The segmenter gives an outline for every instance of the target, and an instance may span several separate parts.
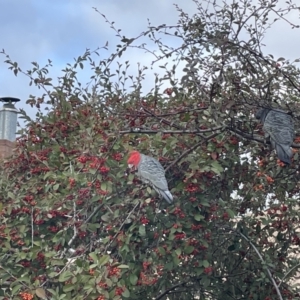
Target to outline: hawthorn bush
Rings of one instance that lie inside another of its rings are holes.
[[[15,74],[22,73],[43,92],[38,96],[30,96],[27,103],[38,110],[35,121],[29,118],[24,110],[20,113],[26,122],[18,137],[14,155],[1,164],[0,299],[220,299],[298,299],[300,290],[295,281],[299,267],[299,215],[297,206],[299,193],[298,148],[299,137],[295,139],[293,163],[289,168],[277,161],[276,155],[264,141],[262,129],[252,115],[258,107],[279,107],[293,114],[297,130],[298,116],[299,70],[294,62],[264,54],[262,40],[274,22],[285,22],[295,29],[299,26],[290,22],[290,15],[300,9],[290,1],[280,8],[280,1],[260,1],[254,6],[251,1],[244,1],[218,4],[212,1],[196,1],[197,11],[191,17],[178,7],[179,18],[178,25],[151,27],[136,38],[126,38],[102,15],[120,39],[120,44],[112,55],[95,63],[95,52],[87,51],[72,64],[67,65],[56,86],[48,76],[51,62],[43,68],[34,62],[32,70],[25,72],[6,53],[6,62]],[[151,188],[143,185],[127,167],[126,161],[131,148],[155,157],[165,166],[170,189],[175,198],[174,206],[163,202]],[[133,47],[153,56],[153,66],[160,65],[162,74],[156,74],[153,90],[142,93],[146,68],[139,67],[138,76],[129,75],[131,64],[120,62]],[[77,79],[81,70],[89,65],[92,80],[84,87]],[[165,37],[172,37],[172,46],[164,43]],[[149,44],[139,43],[140,38],[148,38]],[[118,62],[117,70],[112,70],[113,62]]]

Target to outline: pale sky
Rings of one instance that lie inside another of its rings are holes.
[[[156,26],[162,24],[175,25],[178,20],[178,13],[172,3],[177,3],[186,12],[191,14],[195,13],[195,5],[192,0],[153,0],[149,1],[135,0],[30,0],[23,1],[17,0],[1,0],[0,5],[0,49],[4,49],[6,53],[10,55],[13,61],[17,61],[22,69],[28,70],[32,61],[38,62],[41,66],[47,63],[48,59],[52,60],[53,67],[49,77],[56,77],[62,75],[61,70],[69,63],[74,63],[73,59],[83,54],[86,48],[93,50],[104,45],[108,40],[110,53],[114,51],[117,40],[115,34],[104,20],[93,8],[94,6],[111,21],[114,21],[117,29],[122,29],[122,33],[127,37],[135,37],[147,28],[149,18],[152,25]],[[270,53],[277,57],[282,56],[291,60],[300,57],[300,29],[293,30],[283,23],[274,24],[274,29],[269,31],[264,41],[267,46],[265,53]],[[33,109],[24,103],[30,94],[41,93],[35,87],[29,87],[29,80],[21,74],[15,77],[4,62],[5,57],[0,54],[0,96],[11,96],[20,98],[21,102],[17,103],[17,108],[24,108],[31,116],[35,115]],[[149,59],[140,50],[128,55],[132,65],[136,66],[137,61],[143,65],[148,65]],[[294,20],[299,23],[299,16],[293,15]],[[103,52],[107,58],[109,52]],[[153,83],[148,83],[149,89]]]

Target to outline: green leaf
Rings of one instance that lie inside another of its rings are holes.
[[[204,219],[204,217],[202,215],[198,214],[196,215],[194,215],[194,219],[197,221],[200,221]]]
[[[124,298],[129,298],[130,297],[130,293],[128,289],[126,287],[124,291],[122,294],[122,296],[126,297]]]
[[[213,161],[211,164],[211,170],[217,174],[217,175],[221,175],[222,171],[223,173],[223,168],[217,161]]]
[[[135,176],[133,175],[135,174],[129,174],[128,176],[128,180],[131,184]]]
[[[236,214],[230,209],[227,209],[226,211],[230,217],[230,218],[234,218]]]
[[[140,225],[139,228],[139,233],[142,237],[146,236],[146,232],[145,227],[144,225]]]
[[[59,282],[64,282],[68,280],[74,276],[71,272],[67,270],[67,271],[64,272],[59,275]]]
[[[165,265],[166,270],[170,271],[171,270],[172,270],[174,266],[173,262],[169,262],[166,264]]]
[[[158,249],[160,254],[164,256],[166,253],[165,249],[163,247],[159,247]]]
[[[111,182],[107,182],[107,190],[110,194],[112,191],[112,186]]]
[[[97,202],[101,199],[100,195],[97,195],[95,196],[89,201],[93,202]]]
[[[184,251],[186,254],[190,254],[194,251],[195,247],[190,245],[186,247],[185,247]]]
[[[21,284],[16,284],[12,289],[11,291],[12,295],[15,295],[19,293],[22,289],[23,285]]]
[[[136,285],[137,284],[138,278],[135,274],[131,274],[130,277],[130,282],[132,285]]]
[[[173,261],[176,266],[178,266],[180,262],[179,258],[175,255],[174,257],[173,255]]]
[[[187,113],[183,115],[182,121],[184,122],[188,122],[189,121],[191,117],[189,113]]]
[[[122,264],[118,266],[118,268],[123,269],[127,269],[130,267],[128,265]]]
[[[95,252],[91,252],[90,254],[89,252],[89,255],[93,260],[95,262],[99,261],[98,260],[97,254]]]
[[[180,248],[177,248],[175,251],[175,253],[178,255],[176,256],[180,256],[182,252]]]
[[[194,271],[195,271],[197,276],[201,275],[203,273],[204,269],[203,267],[199,268],[195,268]]]
[[[103,255],[99,260],[99,266],[103,266],[104,265],[109,261],[110,257],[109,255]]]
[[[64,266],[65,264],[65,262],[61,259],[62,260],[56,259],[52,259],[51,261],[51,265],[54,266]]]
[[[106,182],[102,182],[101,185],[101,190],[102,190],[106,191],[107,189],[107,183]]]
[[[9,250],[11,249],[11,246],[9,242],[5,242],[4,244],[6,249]]]
[[[18,229],[20,233],[24,233],[25,229],[26,229],[25,225],[21,225],[21,227],[20,225]]]
[[[202,261],[203,268],[204,267],[206,268],[210,266],[209,262],[206,260]]]
[[[11,192],[9,191],[7,195],[8,195],[9,198],[14,199],[15,199],[15,195]]]
[[[35,291],[36,295],[40,298],[42,299],[46,299],[47,297],[46,298],[46,293],[44,289],[42,288],[37,288]]]
[[[53,190],[56,191],[58,190],[60,185],[59,184],[55,184],[53,187]]]
[[[201,282],[201,285],[205,286],[203,287],[208,287],[210,284],[210,279],[209,278],[205,276],[205,277],[202,278],[200,282]]]
[[[175,236],[174,234],[169,234],[168,240],[169,239],[170,241],[174,240]]]
[[[53,278],[57,276],[57,273],[55,272],[51,272],[48,274],[49,278]]]
[[[73,284],[68,284],[63,286],[63,291],[67,293],[68,292],[73,291],[75,289],[75,285]]]
[[[111,214],[109,213],[106,214],[101,216],[101,220],[105,222],[107,222],[111,220]]]
[[[99,227],[100,229],[100,224],[87,224],[87,229],[90,229],[88,230],[95,232]]]

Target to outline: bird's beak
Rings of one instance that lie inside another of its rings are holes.
[[[132,172],[136,171],[136,166],[135,168],[134,164],[128,164],[128,169],[129,167],[130,172]]]

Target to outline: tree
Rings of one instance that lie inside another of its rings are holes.
[[[289,22],[289,13],[299,10],[291,1],[282,9],[279,2],[259,0],[255,7],[250,0],[218,4],[207,0],[207,9],[202,6],[203,1],[196,2],[198,9],[194,16],[189,16],[178,7],[179,19],[177,26],[151,26],[137,38],[126,38],[102,15],[120,37],[120,43],[115,53],[97,63],[93,60],[96,52],[87,51],[72,64],[67,66],[56,87],[47,76],[52,62],[42,68],[35,62],[32,70],[25,72],[6,54],[6,62],[16,75],[21,72],[43,91],[42,95],[31,97],[27,103],[39,109],[36,120],[32,120],[22,111],[27,122],[18,139],[15,154],[1,166],[0,299],[157,299],[294,299],[299,298],[299,287],[293,285],[299,266],[299,216],[297,202],[299,193],[298,150],[298,137],[293,145],[295,153],[290,168],[276,161],[276,155],[265,143],[261,126],[254,118],[254,112],[260,107],[280,108],[293,114],[297,126],[298,117],[294,112],[298,106],[299,70],[294,62],[264,54],[262,40],[274,22],[288,22],[293,29],[299,26]],[[159,159],[166,170],[170,189],[175,199],[175,205],[171,207],[158,199],[157,194],[140,182],[126,167],[127,154],[132,148]],[[163,75],[156,75],[155,87],[146,96],[141,93],[146,68],[141,68],[136,79],[128,74],[129,62],[119,63],[116,71],[111,71],[111,65],[120,57],[124,57],[131,47],[152,53],[154,65],[167,60],[161,67]],[[93,74],[86,87],[77,81],[77,74],[89,62]],[[172,36],[179,46],[175,48],[165,44],[163,36]],[[149,45],[139,44],[140,37],[149,37]],[[152,41],[157,45],[157,51],[150,50]],[[130,78],[133,84],[126,91],[126,83]],[[168,82],[169,88],[162,89],[163,82]],[[176,72],[184,64],[183,74]]]

